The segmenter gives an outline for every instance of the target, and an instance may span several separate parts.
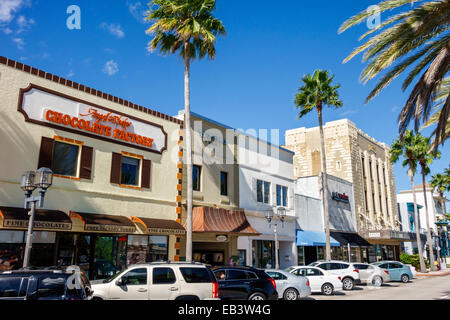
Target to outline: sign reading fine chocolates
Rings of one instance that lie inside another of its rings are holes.
[[[161,153],[167,149],[167,134],[162,126],[140,119],[84,101],[41,87],[34,85],[30,85],[27,89],[21,89],[20,93],[18,111],[24,115],[26,121],[104,140],[152,152]]]

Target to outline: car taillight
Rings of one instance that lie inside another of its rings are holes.
[[[218,298],[218,284],[217,282],[213,282],[212,285],[212,298]]]
[[[353,272],[359,273],[359,270],[355,270],[357,269],[353,270]]]
[[[342,280],[340,276],[338,276],[338,280]]]
[[[306,286],[310,286],[310,282],[308,280],[306,283]]]
[[[383,271],[388,275],[389,275],[389,272],[386,270]]]
[[[276,284],[274,279],[270,278],[269,279],[273,286],[276,291]]]

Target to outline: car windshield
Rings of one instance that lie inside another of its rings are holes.
[[[112,276],[103,280],[102,282],[105,283],[109,283],[111,282],[118,277],[121,273],[119,270],[118,272],[117,272]]]
[[[319,262],[312,262],[314,263],[310,263],[309,266],[315,266],[319,264]]]
[[[295,267],[291,267],[293,266],[289,267],[283,270],[287,271],[285,272],[290,272],[295,269]]]

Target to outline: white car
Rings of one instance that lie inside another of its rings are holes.
[[[321,293],[325,295],[333,295],[335,291],[343,290],[343,285],[341,277],[332,274],[320,268],[311,266],[299,266],[295,267],[290,267],[285,270],[295,275],[307,277],[310,283],[311,291],[314,293]]]
[[[165,262],[163,263],[154,263],[134,265],[108,279],[91,282],[92,290],[94,291],[93,300],[218,300],[218,284],[212,271],[206,266],[199,263]]]
[[[415,278],[417,274],[417,271],[415,267],[411,265],[408,265],[410,269],[413,276],[413,278]]]
[[[343,290],[352,290],[355,284],[359,284],[361,283],[359,271],[355,266],[351,263],[340,261],[331,261],[319,260],[308,265],[311,266],[315,266],[327,271],[331,274],[333,274],[341,277],[343,285]]]
[[[373,285],[379,287],[384,283],[390,282],[390,275],[388,271],[383,269],[378,266],[365,263],[355,263],[354,266],[359,271],[360,277],[361,282],[369,285]]]
[[[308,278],[301,276],[297,276],[288,272],[283,270],[268,269],[264,271],[275,280],[278,294],[280,299],[289,300],[297,300],[300,298],[305,298],[311,294],[311,289],[310,284]]]

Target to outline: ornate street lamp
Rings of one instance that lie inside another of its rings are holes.
[[[275,269],[279,269],[280,268],[279,263],[279,257],[278,250],[279,252],[278,231],[278,223],[272,223],[273,221],[274,216],[275,216],[272,208],[265,210],[265,217],[269,223],[269,227],[274,226],[273,232],[274,230],[275,246]],[[286,209],[283,207],[278,207],[277,210],[276,217],[278,217],[278,220],[282,223],[282,227],[284,227],[284,221],[286,217]]]
[[[26,171],[21,177],[20,187],[25,193],[25,198],[24,209],[30,209],[29,214],[30,217],[29,220],[26,244],[24,257],[23,268],[28,268],[29,264],[30,254],[32,246],[32,235],[35,215],[36,203],[38,203],[39,207],[43,207],[45,193],[52,184],[53,176],[53,171],[47,168],[40,168],[39,170],[33,171]],[[39,196],[35,197],[32,196],[33,191],[37,188],[39,188]]]

